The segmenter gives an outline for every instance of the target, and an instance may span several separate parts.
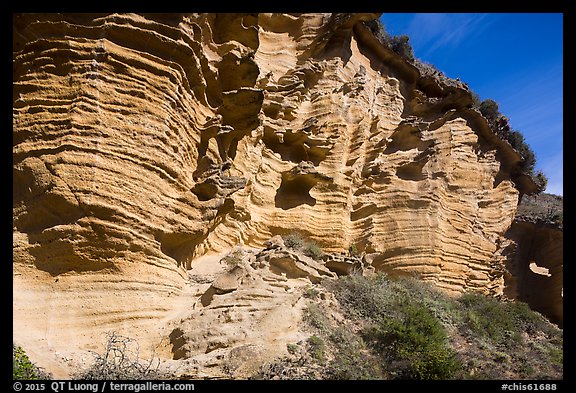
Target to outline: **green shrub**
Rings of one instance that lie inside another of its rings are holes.
[[[523,344],[522,333],[527,332],[532,333],[538,331],[547,330],[546,326],[546,321],[538,314],[531,310],[526,303],[516,301],[512,302],[502,302],[496,299],[484,296],[477,293],[468,293],[463,295],[459,298],[459,302],[464,306],[465,314],[465,322],[468,329],[474,333],[490,339],[493,344],[500,346],[511,346]]]
[[[538,171],[533,177],[534,182],[537,184],[538,188],[540,191],[544,191],[546,188],[548,183],[548,179],[542,171]],[[559,221],[555,220],[557,222],[562,223],[562,219],[563,218],[559,217]]]
[[[389,45],[392,50],[399,55],[410,62],[414,62],[414,56],[413,49],[409,41],[409,35],[401,35],[399,36],[395,36],[390,39]]]
[[[296,354],[298,351],[298,345],[293,343],[287,343],[287,350],[289,354]]]
[[[308,242],[303,248],[303,253],[307,256],[315,260],[319,260],[323,253],[322,249],[321,249],[317,244]]]
[[[457,314],[447,297],[427,284],[411,278],[396,279],[392,280],[380,273],[371,278],[354,275],[342,277],[329,285],[346,314],[353,319],[364,320],[367,326],[361,332],[362,339],[381,360],[381,372],[388,372],[392,378],[426,379],[444,379],[453,377],[462,368],[454,351],[450,348],[444,326],[440,320],[439,315],[450,324],[457,318]]]
[[[539,175],[534,175],[534,170],[536,162],[536,158],[534,152],[526,142],[524,137],[521,132],[511,129],[507,117],[503,116],[499,109],[498,105],[493,99],[486,99],[479,104],[478,108],[483,116],[487,119],[488,123],[495,133],[505,140],[521,155],[522,159],[520,166],[522,172],[532,177],[534,181],[537,185],[540,192],[544,190],[548,179],[540,171]]]
[[[312,241],[307,241],[299,234],[295,232],[283,236],[284,244],[289,248],[295,251],[299,251],[303,253],[303,254],[316,260],[320,259],[323,254],[323,252],[319,245]]]
[[[373,277],[367,278],[360,275],[351,275],[342,277],[335,281],[326,284],[329,290],[333,292],[346,314],[353,319],[365,319],[376,318],[390,314],[390,303],[395,297],[402,296],[403,292],[401,288],[397,288],[393,281],[389,280],[384,273],[379,273]]]
[[[327,317],[317,304],[309,304],[304,310],[304,314],[303,319],[311,326],[321,331],[327,331],[330,324]]]
[[[351,243],[348,248],[349,256],[354,256],[358,255],[358,248],[356,244],[352,243]]]
[[[550,220],[557,224],[563,224],[563,213],[559,212],[554,212],[549,215]]]
[[[319,336],[313,335],[307,339],[308,346],[308,350],[311,356],[317,361],[321,363],[324,363],[326,359],[325,356],[326,347],[324,342]]]
[[[396,377],[411,379],[450,379],[460,370],[461,366],[454,351],[448,346],[447,335],[441,323],[424,306],[408,303],[401,307],[402,318],[398,319],[384,319],[364,330],[363,334],[370,343],[381,353],[384,360],[396,364],[396,369],[392,370]]]
[[[364,25],[368,27],[374,35],[377,40],[381,43],[387,46],[390,40],[390,35],[386,32],[384,24],[382,23],[380,19],[373,19],[375,20],[365,21]]]
[[[562,332],[522,302],[505,302],[477,293],[468,293],[456,298],[450,297],[429,284],[413,278],[389,278],[384,274],[380,273],[370,277],[351,275],[324,282],[325,288],[334,294],[345,319],[335,322],[319,304],[310,304],[304,311],[304,319],[315,334],[306,342],[307,356],[293,355],[291,362],[301,370],[298,374],[291,371],[289,375],[310,375],[322,379],[455,379],[465,378],[482,379],[521,378],[544,379],[561,377],[563,364]]]
[[[415,59],[412,46],[409,42],[409,36],[407,35],[392,36],[387,32],[386,32],[384,24],[378,19],[369,21],[363,23],[369,28],[379,42],[388,47],[402,57],[410,62],[414,62]]]
[[[500,112],[498,103],[491,99],[486,99],[479,104],[479,109],[482,115],[487,119],[492,122],[502,116]]]
[[[242,260],[242,252],[238,250],[235,250],[222,258],[221,261],[227,264],[230,268],[237,266]]]
[[[554,364],[561,365],[563,364],[563,351],[562,347],[558,348],[552,347],[554,348],[548,348],[548,352],[549,358]]]
[[[326,368],[326,374],[328,379],[351,380],[382,379],[384,375],[382,369],[380,359],[368,351],[364,342],[360,336],[352,333],[349,329],[340,326],[332,328],[329,334],[329,341],[333,349],[333,356]]]
[[[300,234],[293,232],[292,233],[282,236],[284,241],[284,244],[289,248],[297,250],[301,249],[304,245],[304,240]]]
[[[308,287],[305,291],[303,295],[306,298],[313,299],[317,299],[320,293],[316,288],[312,287]]]
[[[21,347],[17,347],[13,345],[13,380],[43,380],[50,379],[49,375],[45,373],[33,363],[30,360],[25,352]]]

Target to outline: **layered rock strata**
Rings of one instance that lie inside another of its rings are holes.
[[[170,320],[189,304],[188,276],[199,257],[226,252],[236,246],[261,247],[268,238],[295,230],[320,244],[326,251],[343,252],[354,246],[363,256],[362,265],[394,274],[415,274],[453,293],[477,289],[493,295],[503,293],[506,255],[503,233],[511,226],[519,195],[536,188],[519,170],[522,157],[491,131],[483,117],[471,107],[470,93],[464,84],[446,84],[421,73],[379,42],[362,22],[378,17],[372,14],[305,14],[301,15],[253,14],[15,14],[13,18],[13,131],[14,321],[15,339],[36,347],[94,349],[95,337],[108,330],[130,330],[136,338],[151,346],[168,336],[161,322]],[[232,275],[213,285],[214,293],[232,288]],[[331,261],[345,270],[347,261]]]

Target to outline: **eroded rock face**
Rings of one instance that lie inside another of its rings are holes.
[[[170,334],[159,321],[171,320],[190,302],[186,276],[200,256],[226,252],[235,246],[260,247],[271,237],[296,229],[329,251],[344,252],[353,244],[363,255],[362,264],[394,274],[416,274],[453,293],[473,289],[501,295],[504,285],[503,233],[510,227],[520,192],[530,191],[528,182],[516,174],[521,157],[491,132],[482,116],[470,108],[470,95],[464,86],[445,85],[430,77],[420,77],[418,70],[381,45],[361,22],[378,15],[305,14],[301,15],[235,14],[198,15],[132,14],[15,14],[13,27],[13,120],[14,322],[15,340],[60,351],[64,348],[94,349],[95,338],[104,331],[127,330],[150,346]],[[210,285],[215,295],[240,292],[239,281],[248,270],[229,274]],[[321,268],[314,268],[318,278],[303,264],[290,279],[315,280],[323,275]],[[292,257],[284,255],[270,262],[270,269],[286,269]],[[346,261],[325,261],[346,271]]]
[[[515,222],[506,233],[511,242],[510,249],[510,260],[506,267],[509,272],[505,293],[509,298],[521,300],[529,304],[531,308],[541,313],[560,326],[563,327],[563,231],[556,228],[527,222]]]
[[[506,264],[508,273],[505,277],[505,293],[507,297],[520,300],[529,304],[531,308],[538,311],[560,326],[563,325],[563,198],[556,195],[542,194],[537,196],[524,196],[520,204],[514,222],[505,235],[508,245],[505,252],[509,259]]]
[[[212,275],[203,274],[205,261],[201,259],[190,272],[193,281],[200,277],[210,278],[193,285],[195,293],[191,298],[197,300],[176,320],[172,322],[173,330],[169,333],[170,342],[164,345],[167,357],[171,356],[185,365],[180,367],[179,376],[188,376],[217,378],[246,377],[256,373],[262,364],[284,354],[288,343],[300,341],[304,338],[300,328],[303,309],[307,303],[305,293],[313,283],[317,283],[323,278],[335,278],[336,274],[321,263],[285,246],[278,235],[273,243],[267,242],[266,248],[259,250],[235,249],[219,260],[210,262],[215,270]]]

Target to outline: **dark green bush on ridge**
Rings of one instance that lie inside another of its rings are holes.
[[[479,106],[479,110],[483,116],[491,121],[495,122],[499,118],[502,116],[499,110],[499,106],[494,100],[490,99],[485,100],[480,102]]]
[[[534,173],[536,158],[534,153],[530,146],[525,142],[524,137],[519,131],[511,130],[508,118],[502,115],[497,102],[491,99],[481,101],[479,96],[475,92],[471,92],[472,106],[480,111],[480,112],[487,120],[492,130],[501,138],[509,142],[512,147],[521,155],[522,159],[520,166],[520,170],[525,174],[531,177],[538,187],[540,193],[545,190],[547,183],[547,179],[541,171]],[[415,57],[414,52],[407,35],[391,36],[386,30],[384,25],[380,19],[364,22],[378,41],[418,68],[422,74],[422,70],[431,67],[435,69],[432,65],[426,65],[420,60]]]
[[[536,175],[534,169],[536,162],[536,158],[534,153],[530,147],[525,141],[525,139],[521,132],[511,129],[508,118],[500,113],[498,104],[493,99],[487,99],[479,103],[478,108],[480,112],[486,119],[491,127],[499,136],[505,140],[522,156],[523,160],[521,164],[521,168],[523,172],[533,177],[537,177],[536,181],[540,184],[544,183],[544,187],[539,187],[543,190],[547,182],[545,178],[541,179],[544,175],[540,172]]]
[[[402,319],[389,318],[381,320],[363,331],[364,338],[380,352],[384,360],[396,365],[394,372],[397,378],[410,379],[450,379],[461,369],[461,365],[457,359],[456,354],[447,344],[447,335],[444,328],[436,318],[424,306],[408,303],[402,309]]]
[[[401,35],[399,36],[394,36],[389,39],[389,45],[392,50],[408,61],[413,62],[415,58],[414,57],[413,49],[409,41],[409,36],[405,35]]]
[[[413,63],[415,60],[413,49],[409,42],[410,38],[408,35],[393,36],[386,32],[385,27],[379,19],[376,20],[365,22],[365,24],[371,31],[378,40],[381,43],[386,46],[406,60]]]

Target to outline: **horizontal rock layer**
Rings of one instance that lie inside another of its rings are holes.
[[[470,289],[500,295],[504,288],[505,259],[503,234],[511,225],[519,195],[531,187],[517,172],[521,157],[492,133],[483,117],[470,107],[470,95],[465,86],[449,86],[419,75],[417,69],[380,44],[362,23],[378,15],[305,14],[301,15],[238,14],[192,15],[168,14],[14,14],[13,30],[13,126],[14,322],[16,339],[59,348],[70,347],[70,332],[84,331],[73,340],[76,348],[90,348],[101,331],[127,328],[151,344],[168,335],[154,321],[170,319],[186,301],[187,272],[202,255],[225,252],[236,246],[261,247],[268,238],[296,230],[320,244],[326,251],[347,251],[352,244],[372,268],[396,274],[415,274],[455,294]],[[230,276],[215,284],[214,291],[228,292],[235,284]],[[330,264],[349,269],[336,260]]]

